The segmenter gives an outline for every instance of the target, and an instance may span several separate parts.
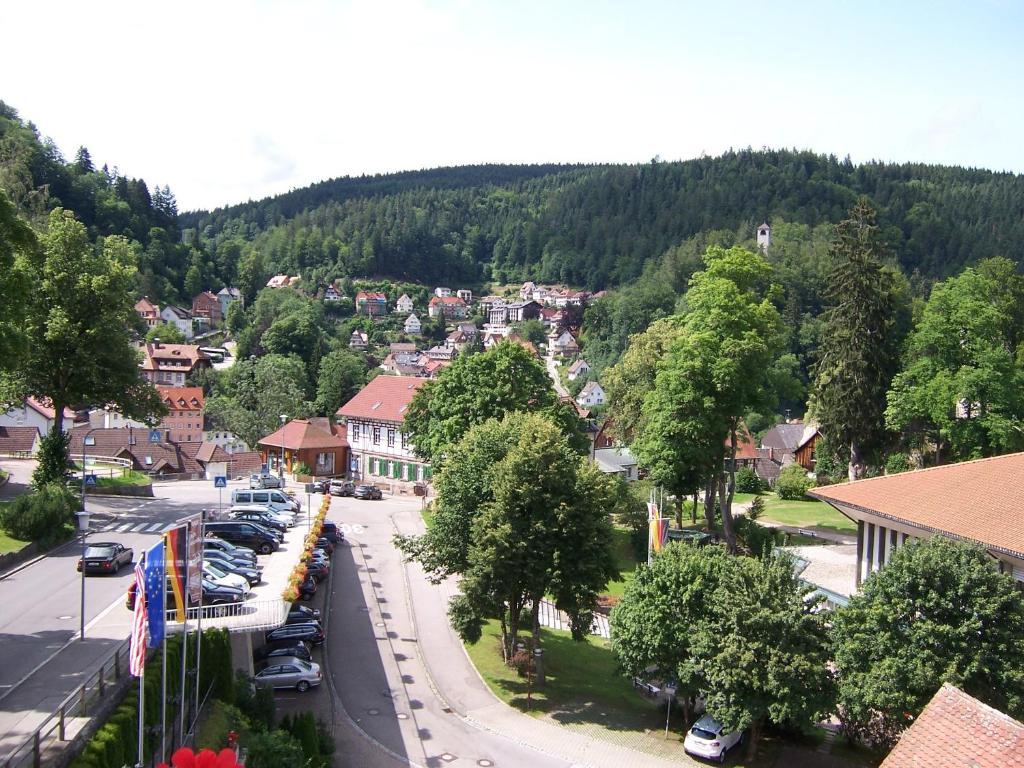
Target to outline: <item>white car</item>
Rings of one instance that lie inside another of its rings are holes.
[[[251,591],[251,587],[248,582],[243,576],[226,572],[210,562],[204,560],[203,565],[203,576],[217,585],[238,587],[242,589],[244,595],[248,595]]]
[[[727,751],[742,741],[742,731],[725,733],[723,727],[710,716],[705,714],[693,725],[687,733],[684,740],[684,750],[688,753],[702,758],[716,760],[720,763],[724,762]]]

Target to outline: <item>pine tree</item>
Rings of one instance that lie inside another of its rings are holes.
[[[816,372],[814,412],[820,424],[820,430],[832,443],[849,448],[849,476],[852,481],[863,476],[868,455],[880,445],[884,436],[884,413],[888,388],[897,364],[896,311],[896,282],[892,271],[883,267],[881,261],[885,251],[874,210],[866,198],[860,198],[850,213],[850,217],[837,225],[835,240],[831,249],[834,263],[826,289],[829,306],[825,313],[825,325]]]

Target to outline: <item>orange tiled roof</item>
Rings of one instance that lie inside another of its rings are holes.
[[[342,448],[348,446],[345,438],[339,434],[329,433],[315,424],[305,419],[293,419],[273,433],[259,440],[257,445],[277,448],[282,446],[290,450],[331,449]]]
[[[401,423],[404,419],[404,413],[416,392],[427,380],[401,376],[379,375],[373,379],[356,395],[338,410],[337,415],[353,418]]]
[[[203,410],[205,399],[202,387],[178,387],[156,386],[161,398],[168,407],[173,410]]]
[[[880,768],[1024,768],[1024,725],[1005,714],[980,702],[947,682],[935,695],[883,762]]]
[[[843,505],[956,538],[978,542],[990,549],[1000,550],[1018,556],[1024,556],[1024,516],[1016,513],[1020,505],[1020,493],[1024,485],[1024,452],[997,457],[965,462],[813,489],[808,494],[834,505]]]

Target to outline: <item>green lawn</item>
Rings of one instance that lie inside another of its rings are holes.
[[[546,684],[543,690],[530,690],[530,706],[527,710],[528,682],[502,662],[499,652],[500,632],[497,620],[485,625],[482,640],[466,647],[469,656],[485,681],[499,699],[521,711],[550,720],[576,733],[628,746],[659,757],[678,760],[683,765],[694,765],[693,761],[684,754],[682,747],[684,732],[680,711],[673,711],[668,740],[664,736],[666,708],[665,702],[641,696],[620,672],[607,642],[595,637],[580,643],[574,642],[567,631],[542,630]],[[729,756],[728,764],[736,766],[772,766],[781,746],[774,739],[765,739],[759,752],[759,759],[752,763],[743,761],[740,750]]]
[[[27,543],[10,537],[0,529],[0,554],[5,554],[18,551],[28,544]]]
[[[803,528],[810,528],[814,527],[847,534],[856,534],[856,525],[830,505],[817,500],[795,501],[779,499],[776,494],[769,492],[761,495],[765,503],[765,511],[761,519],[784,525]],[[756,495],[736,493],[733,503],[742,504],[749,503]]]
[[[97,487],[101,488],[106,487],[141,486],[148,486],[152,484],[151,477],[139,472],[132,472],[131,474],[124,476],[105,477],[97,476]]]
[[[615,527],[613,545],[617,568],[620,572],[620,579],[610,583],[604,594],[612,597],[619,598],[623,597],[626,585],[632,580],[637,564],[634,551],[630,539],[630,533],[627,529]]]

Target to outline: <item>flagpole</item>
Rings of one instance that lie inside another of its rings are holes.
[[[649,495],[648,518],[648,536],[647,559],[648,566],[650,566],[652,562],[653,534],[652,521],[653,523],[654,516],[651,511],[654,503],[654,490],[652,489]]]
[[[200,596],[197,619],[196,660],[195,705],[193,713],[193,722],[197,720],[199,711],[200,697],[201,642],[202,632],[202,617],[203,613],[202,594],[200,589]],[[202,547],[206,511],[204,508],[200,513],[199,533],[200,539],[199,570],[201,579],[204,563],[204,551]]]
[[[141,768],[144,764],[144,708],[145,696],[144,687],[145,665],[145,656],[143,656],[142,668],[139,677],[139,706],[138,729],[138,766]],[[136,600],[144,599],[144,595],[140,595],[137,591],[136,596]]]
[[[166,598],[167,594],[166,585],[166,562],[163,567],[162,580],[163,597],[162,606],[165,630],[162,642],[162,673],[161,678],[162,688],[161,711],[161,751],[160,758],[163,762],[167,756],[166,741],[166,711],[167,689],[167,648],[166,615],[167,605]],[[165,540],[164,552],[166,557],[167,548]]]
[[[182,561],[182,582],[184,586],[182,593],[183,610],[181,668],[179,711],[180,718],[179,735],[179,746],[184,746],[185,728],[185,708],[186,702],[185,698],[186,684],[187,654],[187,641],[188,623],[187,619],[189,587],[189,570],[187,566],[187,533],[185,552],[176,554]]]

